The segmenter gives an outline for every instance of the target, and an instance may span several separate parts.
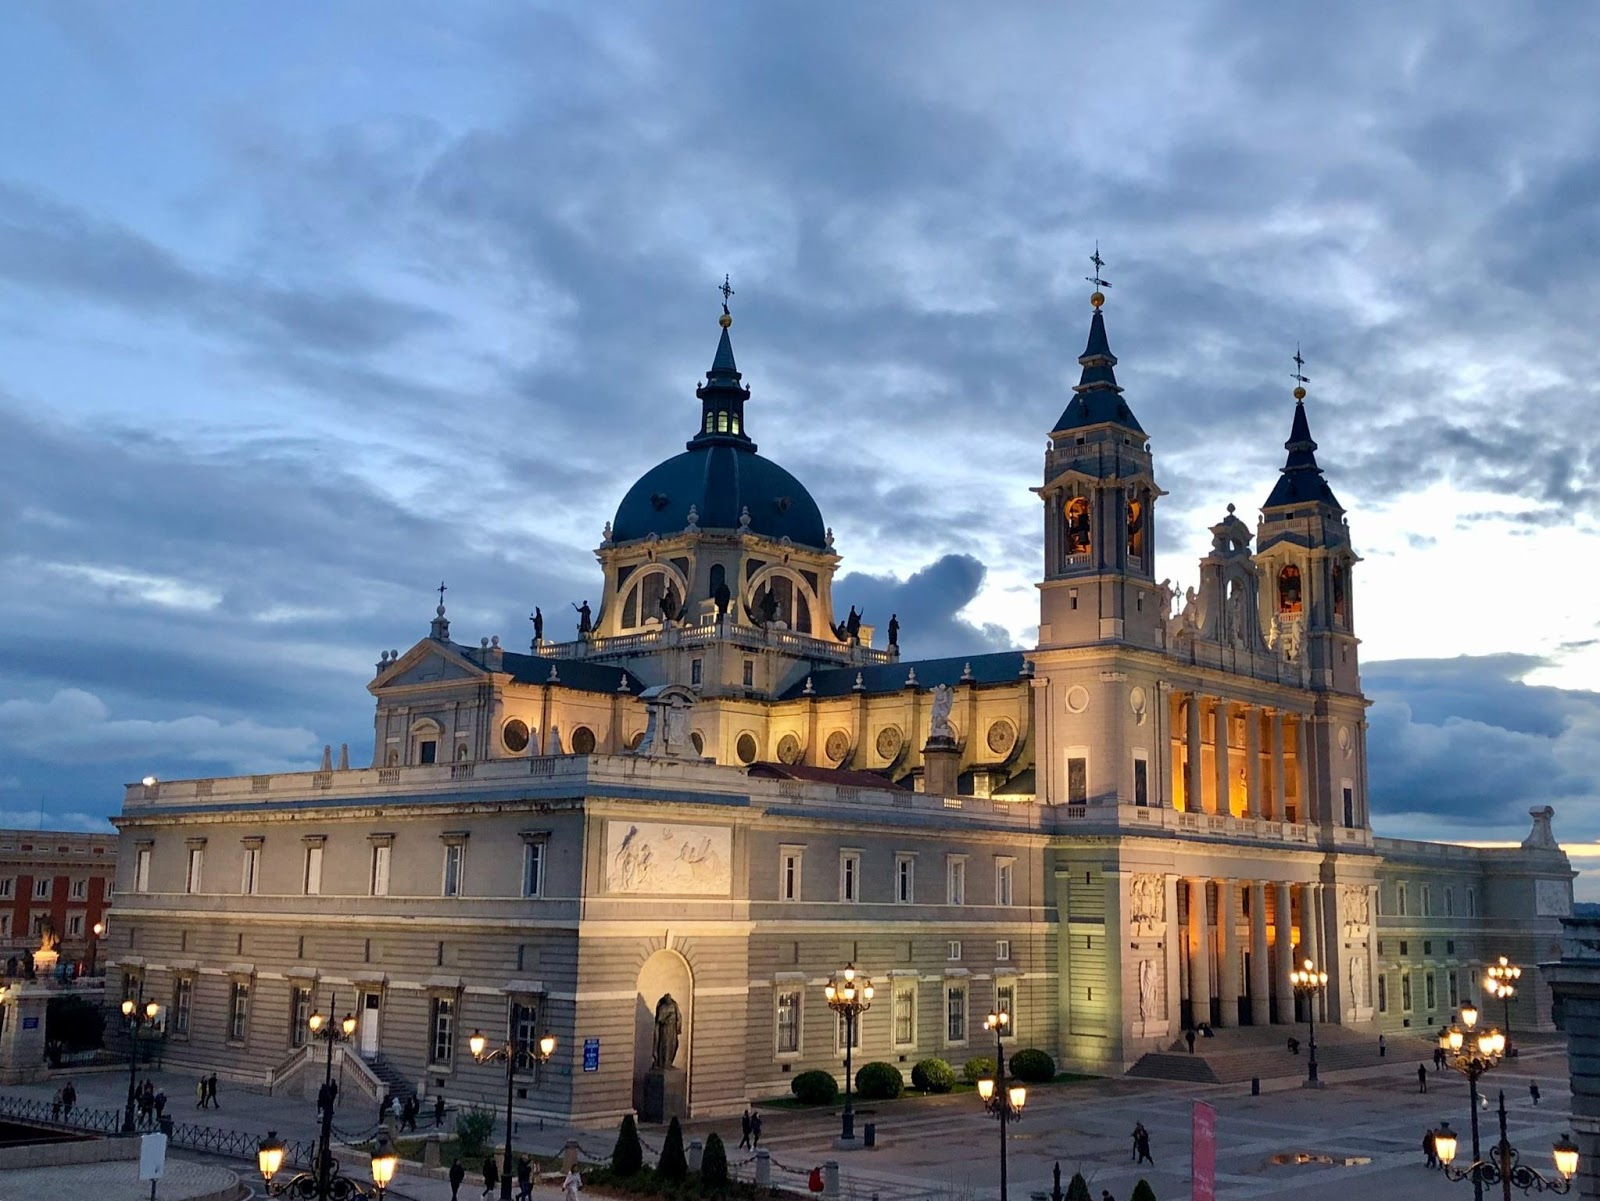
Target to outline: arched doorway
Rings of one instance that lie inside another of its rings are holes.
[[[687,960],[675,950],[662,949],[655,952],[643,963],[638,977],[635,1010],[634,1070],[633,1104],[643,1122],[664,1122],[675,1116],[685,1118],[689,1112],[689,1077],[693,1023],[693,976]],[[658,1026],[664,1027],[658,1039]]]

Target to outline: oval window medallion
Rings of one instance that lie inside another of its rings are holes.
[[[578,726],[573,732],[571,739],[572,754],[587,755],[594,753],[596,746],[596,737],[592,730],[584,726]]]
[[[513,718],[505,723],[502,730],[502,741],[506,750],[516,755],[526,750],[530,741],[530,731],[526,723],[519,719]]]
[[[758,744],[754,735],[747,732],[739,735],[735,745],[735,753],[740,762],[747,765],[755,762],[758,752]]]
[[[1352,740],[1350,728],[1345,725],[1339,727],[1337,738],[1340,748],[1347,757],[1352,753]]]
[[[893,726],[887,726],[880,730],[877,736],[875,745],[879,756],[886,760],[893,760],[901,748],[902,738],[900,730]]]
[[[1067,689],[1065,696],[1065,704],[1068,711],[1074,713],[1082,713],[1088,708],[1090,699],[1087,689],[1080,685],[1073,685]]]
[[[1136,715],[1144,715],[1147,703],[1146,691],[1138,685],[1130,689],[1129,698],[1130,707]]]
[[[777,756],[780,762],[787,765],[797,764],[801,758],[802,750],[798,737],[792,733],[787,733],[780,738],[777,748]]]
[[[842,730],[836,730],[828,735],[825,744],[825,754],[830,761],[837,763],[844,759],[849,750],[849,739],[847,733]]]
[[[994,722],[989,726],[986,737],[986,743],[991,752],[1002,756],[1008,753],[1016,743],[1016,732],[1014,726],[1008,721],[1002,719]]]

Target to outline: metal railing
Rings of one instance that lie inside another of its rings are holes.
[[[69,1111],[57,1102],[25,1097],[0,1096],[0,1116],[49,1128],[105,1135],[120,1135],[124,1110],[74,1106]],[[221,1155],[254,1162],[260,1141],[259,1133],[220,1129],[192,1123],[172,1122],[169,1137],[172,1145],[184,1149]],[[311,1166],[315,1157],[315,1143],[294,1141],[286,1143],[285,1164],[292,1166]],[[145,1127],[143,1132],[160,1127]]]

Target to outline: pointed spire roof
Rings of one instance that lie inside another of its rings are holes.
[[[686,445],[691,449],[717,443],[731,443],[754,450],[755,446],[745,431],[743,406],[751,391],[742,385],[742,376],[737,368],[729,333],[733,320],[726,301],[734,292],[725,279],[723,287],[723,311],[719,318],[721,331],[713,362],[706,375],[706,382],[695,390],[703,405],[698,433]]]
[[[1082,370],[1079,383],[1073,389],[1075,395],[1053,428],[1052,433],[1060,433],[1105,424],[1119,425],[1143,436],[1144,432],[1122,395],[1122,389],[1116,381],[1114,369],[1118,361],[1110,349],[1102,309],[1105,294],[1097,289],[1091,298],[1093,313],[1087,344],[1079,360]],[[1096,277],[1097,288],[1110,286]]]
[[[1288,454],[1279,478],[1263,507],[1267,509],[1303,503],[1322,503],[1330,505],[1342,512],[1342,508],[1324,477],[1315,457],[1318,445],[1311,436],[1304,400],[1305,388],[1297,386],[1295,408],[1289,439],[1283,444]]]

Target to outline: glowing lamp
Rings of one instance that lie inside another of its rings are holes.
[[[1026,1097],[1026,1090],[1024,1086],[1017,1085],[1011,1087],[1008,1091],[1009,1100],[1013,1110],[1020,1112],[1025,1105]]]
[[[863,990],[862,994],[865,1000],[870,1002],[873,999],[875,991],[874,986],[868,984]]]
[[[474,1058],[478,1059],[482,1057],[487,1046],[487,1039],[480,1030],[475,1030],[468,1040],[469,1049]]]
[[[856,973],[852,965],[847,965],[847,966],[843,974],[847,983],[853,982]]]
[[[991,1100],[994,1094],[995,1086],[995,1080],[988,1078],[981,1078],[978,1082],[977,1087],[981,1100],[987,1103]]]
[[[347,1013],[341,1022],[341,1030],[345,1038],[351,1037],[355,1032],[357,1025],[357,1019],[352,1015]]]
[[[314,1012],[307,1018],[307,1023],[310,1030],[313,1034],[320,1034],[326,1022],[325,1017],[319,1012]]]
[[[154,1021],[160,1012],[160,1007],[158,1003],[152,1001],[145,1004],[144,1016],[147,1021]]]
[[[283,1141],[277,1138],[275,1131],[269,1131],[267,1136],[258,1143],[258,1168],[264,1181],[270,1183],[281,1167],[286,1151],[286,1147]]]
[[[374,1145],[370,1163],[371,1178],[380,1193],[391,1183],[396,1170],[398,1157],[387,1131],[380,1131]]]
[[[1443,1123],[1441,1128],[1434,1132],[1434,1149],[1441,1163],[1448,1166],[1454,1160],[1457,1149],[1457,1138],[1454,1132],[1450,1130],[1448,1123]]]
[[[1438,1045],[1440,1049],[1447,1051],[1452,1050],[1451,1041],[1451,1033],[1448,1028],[1441,1028],[1438,1038]]]
[[[92,932],[96,938],[103,936],[105,929],[104,923],[96,921],[92,928]]]
[[[1476,1007],[1468,1004],[1461,1009],[1461,1019],[1464,1026],[1470,1030],[1475,1026],[1478,1020],[1479,1013]]]
[[[143,787],[150,788],[156,786],[158,782],[157,776],[151,775],[146,775],[142,780]]]
[[[1565,1180],[1570,1180],[1576,1175],[1579,1164],[1579,1150],[1569,1134],[1565,1134],[1552,1146],[1557,1173]]]
[[[1503,1032],[1496,1029],[1491,1032],[1493,1053],[1497,1056],[1503,1054],[1506,1046],[1506,1038]]]
[[[136,1003],[133,999],[129,998],[123,1000],[121,1004],[121,1011],[125,1018],[131,1018],[134,1014],[137,1007]]]
[[[1452,1028],[1448,1033],[1447,1037],[1450,1051],[1459,1053],[1464,1045],[1465,1039],[1464,1032],[1458,1028]]]
[[[834,984],[830,981],[824,988],[825,997],[829,1002],[833,1001],[836,995],[836,990]]]

